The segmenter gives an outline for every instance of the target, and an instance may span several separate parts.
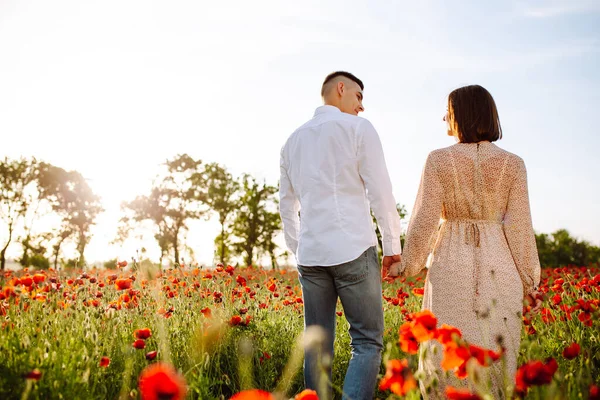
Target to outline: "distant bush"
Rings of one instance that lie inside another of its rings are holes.
[[[589,243],[589,242],[571,237],[568,231],[563,228],[551,234],[536,234],[536,242],[541,265],[544,267],[556,267],[572,265],[583,266],[587,266],[600,263],[600,248]]]
[[[116,258],[107,261],[103,263],[104,268],[107,269],[116,269],[117,267],[117,260]]]
[[[37,269],[47,269],[50,267],[50,263],[48,259],[44,256],[40,254],[35,254],[29,257],[29,264]]]

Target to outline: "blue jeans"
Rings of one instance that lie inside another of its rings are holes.
[[[331,364],[333,357],[336,322],[336,307],[338,296],[341,301],[346,318],[350,325],[349,333],[351,338],[351,358],[345,378],[343,389],[343,399],[360,400],[372,400],[381,362],[381,354],[383,347],[383,334],[384,324],[382,304],[382,291],[380,269],[376,248],[371,247],[355,260],[340,265],[323,267],[315,266],[298,266],[299,278],[302,289],[304,305],[305,329],[313,325],[321,326],[326,332],[322,348],[305,348],[304,374],[306,387],[317,391],[320,399],[332,399],[332,389],[328,383],[324,394],[321,378],[328,377],[331,382]]]

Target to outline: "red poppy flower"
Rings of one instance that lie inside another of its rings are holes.
[[[501,354],[496,352],[473,345],[469,345],[469,350],[472,357],[476,358],[479,364],[483,366],[489,366],[500,358]]]
[[[442,324],[442,326],[437,329],[435,339],[439,342],[445,346],[453,344],[462,337],[461,331],[457,328],[446,324]]]
[[[580,345],[576,343],[572,343],[572,344],[568,346],[564,349],[562,353],[563,357],[570,360],[575,358],[579,355],[580,351]]]
[[[417,354],[419,344],[415,337],[411,328],[411,323],[405,323],[400,327],[399,336],[399,344],[402,351],[409,354]]]
[[[232,326],[236,326],[241,324],[242,320],[242,319],[239,315],[236,315],[232,316],[229,322],[230,325]]]
[[[431,339],[435,336],[437,323],[437,319],[434,315],[430,310],[424,310],[414,314],[411,329],[417,341],[421,343],[427,341]]]
[[[393,359],[388,361],[386,373],[380,382],[379,389],[383,391],[388,390],[400,396],[404,396],[411,390],[417,387],[417,383],[412,373],[408,367],[408,363],[406,359],[401,360]]]
[[[413,287],[412,292],[415,296],[422,297],[424,294],[424,288],[414,288]]]
[[[588,300],[588,301],[581,299],[577,299],[576,302],[577,304],[574,309],[579,309],[586,312],[586,313],[590,313],[594,311],[598,308],[598,301],[600,301],[596,299]]]
[[[27,276],[20,278],[20,283],[23,285],[28,287],[32,285],[33,284],[33,280],[31,277]]]
[[[294,397],[294,400],[319,400],[318,396],[316,391],[308,389],[305,389]]]
[[[537,333],[537,332],[534,327],[530,325],[526,325],[525,328],[526,333],[529,335],[533,335]]]
[[[116,279],[115,284],[118,290],[123,290],[131,288],[132,282],[130,279],[126,278],[122,279]]]
[[[343,314],[343,312],[341,311],[336,311],[336,315],[339,317],[341,317]]]
[[[144,349],[145,347],[145,341],[142,339],[137,339],[132,345],[134,348],[139,349]]]
[[[37,381],[41,378],[42,374],[37,368],[24,375],[25,378]]]
[[[578,318],[585,326],[590,327],[592,326],[592,317],[590,313],[585,311],[581,311],[578,316]]]
[[[247,280],[243,277],[240,275],[239,274],[236,278],[236,282],[241,286],[245,287],[247,284]]]
[[[150,337],[151,335],[152,334],[150,329],[148,328],[144,328],[136,330],[135,330],[134,334],[137,339],[146,339]]]
[[[466,365],[467,361],[471,358],[471,354],[468,347],[462,343],[458,345],[450,345],[445,347],[443,357],[441,364],[442,368],[447,371],[452,370],[458,378],[463,379],[467,377],[466,370]]]
[[[150,365],[143,370],[139,377],[139,387],[142,400],[157,400],[161,399],[178,400],[184,399],[186,392],[186,384],[184,379],[171,365],[160,363],[156,363]]]
[[[549,323],[556,322],[556,318],[554,314],[552,313],[550,309],[546,308],[544,308],[541,310],[541,314],[543,322],[547,324]]]
[[[157,355],[157,351],[151,351],[147,353],[146,352],[145,358],[150,361],[155,359]]]
[[[267,352],[263,352],[263,354],[259,359],[261,364],[266,360],[271,359],[271,355]]]
[[[591,385],[590,387],[588,400],[600,400],[600,388],[596,385]]]
[[[14,288],[15,287],[9,286],[3,288],[3,292],[6,298],[12,297],[16,297],[18,296],[15,291]]]
[[[246,390],[235,394],[230,400],[273,400],[276,398],[272,394],[266,391],[255,389],[250,390]]]
[[[44,282],[46,278],[46,276],[42,274],[35,274],[33,277],[33,281],[37,284]]]
[[[531,361],[521,366],[517,371],[515,379],[516,379],[516,390],[520,393],[526,393],[529,387],[535,385],[542,385],[550,383],[554,374],[558,368],[558,365],[555,359],[551,358],[544,363],[538,360]]]
[[[561,303],[562,299],[561,295],[560,294],[556,294],[552,297],[552,301],[554,305],[557,305]]]
[[[203,315],[207,318],[210,318],[212,316],[212,312],[210,308],[208,307],[206,307],[200,310]]]
[[[108,367],[110,363],[110,359],[108,357],[104,356],[102,357],[101,358],[99,364],[100,367]]]
[[[479,395],[471,393],[471,392],[465,389],[461,390],[453,387],[448,385],[445,392],[448,400],[481,400],[481,397]]]

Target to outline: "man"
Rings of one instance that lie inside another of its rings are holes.
[[[369,121],[356,115],[365,110],[362,104],[364,84],[351,73],[339,71],[326,76],[321,92],[324,104],[316,110],[314,117],[295,131],[282,148],[280,166],[280,212],[287,246],[296,256],[304,301],[305,329],[315,325],[324,328],[326,335],[323,349],[306,348],[304,370],[306,388],[317,390],[321,399],[331,398],[331,387],[323,388],[323,364],[332,359],[336,324],[336,304],[339,296],[350,328],[352,355],[344,382],[344,399],[372,399],[380,366],[383,343],[383,322],[381,276],[387,276],[391,264],[400,260],[400,222],[380,140],[376,131]],[[382,269],[380,273],[376,247],[377,241],[370,213],[371,206],[382,234],[383,252]]]

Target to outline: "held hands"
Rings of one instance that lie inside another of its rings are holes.
[[[543,294],[538,291],[534,291],[525,296],[526,305],[531,306],[530,312],[535,313],[539,312],[542,308]]]
[[[401,255],[399,254],[389,256],[384,256],[382,262],[382,269],[381,271],[382,281],[391,282],[395,278],[400,275],[399,270],[401,259]]]

